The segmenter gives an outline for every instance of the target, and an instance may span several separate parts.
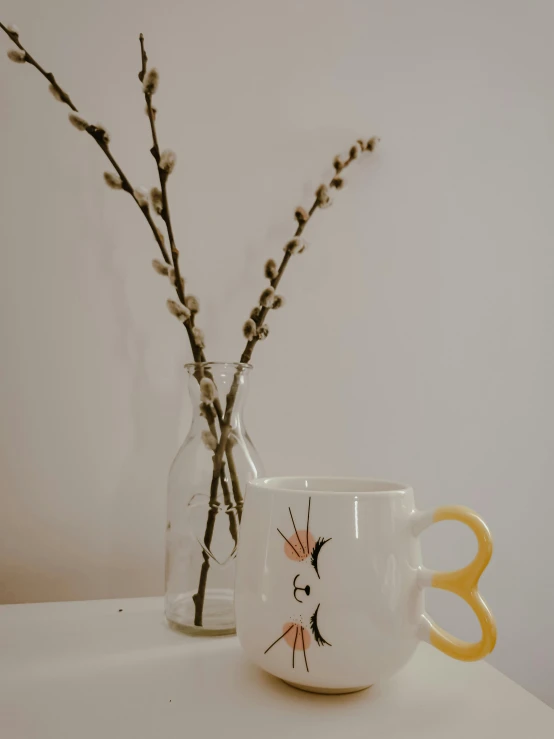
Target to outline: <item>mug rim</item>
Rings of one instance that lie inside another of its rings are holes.
[[[344,495],[379,496],[395,494],[403,495],[412,490],[411,485],[386,480],[364,477],[305,475],[296,475],[294,476],[276,476],[255,478],[249,482],[247,486],[270,492],[282,492],[291,494]],[[325,488],[331,484],[335,489]]]

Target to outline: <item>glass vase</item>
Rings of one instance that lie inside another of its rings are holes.
[[[249,382],[250,365],[231,363],[186,364],[189,391],[193,410],[191,428],[173,463],[169,474],[166,537],[166,566],[165,613],[170,625],[188,633],[211,635],[235,633],[234,602],[235,559],[244,492],[247,481],[263,474],[260,459],[244,427],[243,410]]]

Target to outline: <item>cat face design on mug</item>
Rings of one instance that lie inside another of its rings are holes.
[[[282,556],[298,564],[297,571],[291,579],[290,588],[290,601],[283,604],[294,615],[283,623],[282,632],[268,647],[263,653],[266,654],[279,643],[287,644],[292,649],[292,665],[294,669],[296,652],[302,650],[305,669],[309,673],[308,658],[310,648],[317,647],[332,646],[331,642],[321,634],[320,625],[324,608],[317,598],[317,581],[325,580],[325,573],[320,556],[322,550],[332,539],[321,536],[316,539],[310,530],[311,496],[308,503],[305,528],[298,529],[291,509],[288,508],[293,531],[288,537],[280,528],[275,529],[277,533],[284,541]]]

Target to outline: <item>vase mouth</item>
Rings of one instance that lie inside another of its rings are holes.
[[[248,363],[234,362],[210,361],[204,362],[195,362],[187,363],[183,366],[191,375],[199,369],[214,369],[218,371],[224,371],[231,368],[235,372],[239,371],[243,372],[253,369],[252,365]]]

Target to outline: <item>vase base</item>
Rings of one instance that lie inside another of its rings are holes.
[[[187,634],[197,636],[216,636],[231,635],[236,633],[233,594],[231,590],[216,589],[206,591],[202,616],[202,626],[195,625],[195,607],[192,597],[194,593],[181,594],[170,601],[166,598],[166,605],[165,614],[170,627]]]
[[[168,618],[168,625],[173,629],[192,636],[209,636],[207,637],[217,636],[236,635],[236,628],[235,626],[227,628],[208,628],[187,624],[183,624],[173,621]]]

